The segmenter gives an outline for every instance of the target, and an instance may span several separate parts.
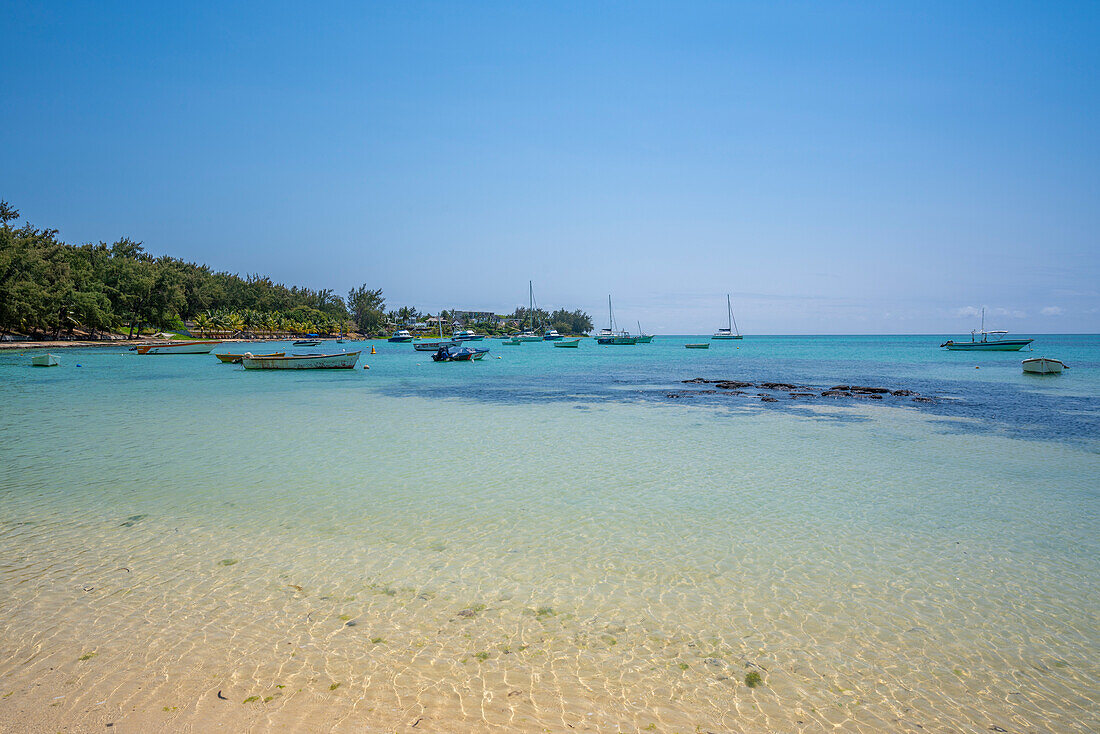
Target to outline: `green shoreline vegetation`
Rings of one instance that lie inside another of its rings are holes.
[[[156,329],[186,334],[189,327],[199,336],[288,338],[306,334],[337,335],[355,332],[365,336],[379,336],[399,325],[415,323],[430,316],[407,306],[386,312],[383,291],[362,285],[349,291],[345,299],[330,289],[313,289],[276,283],[255,273],[244,277],[168,256],[156,257],[145,251],[143,244],[125,237],[108,246],[105,242],[75,246],[59,241],[56,230],[14,225],[21,215],[7,201],[0,201],[0,338],[16,333],[37,339],[73,338],[78,330],[94,341],[108,334],[121,334],[130,339]],[[482,322],[466,325],[488,336],[517,332],[515,324],[532,322],[552,327],[564,334],[582,334],[592,330],[591,318],[582,311],[529,312],[522,307],[506,318],[508,323]],[[440,318],[451,321],[447,311],[440,311]]]

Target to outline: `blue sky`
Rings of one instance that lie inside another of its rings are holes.
[[[969,332],[977,307],[988,306],[987,324],[1020,332],[1100,332],[1100,4],[1067,2],[771,3],[277,3],[4,3],[0,37],[0,194],[37,225],[56,227],[68,242],[138,238],[152,251],[338,292],[363,282],[384,289],[390,305],[506,310],[525,302],[530,278],[541,306],[583,307],[603,322],[607,293],[614,294],[618,321],[659,333],[704,333],[723,324],[727,291],[747,333]]]

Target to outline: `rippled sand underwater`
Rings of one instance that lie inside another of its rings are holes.
[[[213,395],[193,385],[185,405],[175,396],[133,404],[106,386],[67,396],[64,410],[36,394],[39,409],[5,413],[0,505],[0,730],[152,731],[713,731],[1093,731],[1100,728],[1097,494],[1100,456],[1094,448],[950,430],[940,418],[901,408],[820,407],[814,415],[639,403],[506,404],[285,388]]]

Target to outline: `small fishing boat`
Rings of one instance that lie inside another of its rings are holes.
[[[511,346],[518,345],[522,344],[523,342],[518,336],[507,337],[502,341],[502,345],[507,345]]]
[[[244,354],[220,353],[213,354],[223,363],[241,363]],[[285,356],[285,352],[276,352],[276,353],[253,355],[255,357],[280,357]]]
[[[353,369],[358,361],[361,351],[330,354],[307,354],[273,357],[268,357],[253,355],[249,353],[242,354],[242,364],[246,370],[261,370],[326,369]]]
[[[397,330],[388,339],[389,342],[411,342],[413,338],[412,334],[407,330]]]
[[[48,367],[57,366],[61,363],[58,357],[49,353],[33,355],[31,363],[33,367]]]
[[[490,350],[487,348],[463,347],[452,347],[448,348],[440,348],[432,357],[434,362],[480,361]]]
[[[177,342],[161,344],[148,344],[138,345],[134,348],[138,355],[186,354],[209,354],[214,347],[222,343],[221,341],[196,341]]]
[[[580,338],[574,338],[576,339],[571,339],[556,341],[553,344],[554,347],[559,348],[578,348],[580,342]]]
[[[1008,339],[1004,337],[1009,332],[1002,330],[985,331],[984,326],[984,308],[983,306],[981,320],[981,330],[971,330],[971,341],[956,342],[952,340],[940,344],[941,347],[953,351],[1017,351],[1032,343],[1034,339]]]
[[[532,331],[526,330],[512,338],[522,342],[538,342],[542,341],[542,337]]]
[[[484,339],[484,335],[478,334],[472,330],[467,329],[459,332],[453,336],[457,341],[480,341]]]
[[[1035,374],[1059,374],[1065,369],[1070,368],[1058,359],[1038,357],[1026,359],[1022,361],[1022,368],[1024,372]]]
[[[732,314],[732,308],[729,294],[727,294],[728,326],[725,328],[720,328],[712,335],[712,339],[717,340],[739,340],[743,338],[736,326],[736,322]]]
[[[707,342],[705,343],[691,343],[685,344],[685,348],[690,349],[709,349],[711,343]]]
[[[558,341],[564,339],[563,335],[556,331],[556,329],[550,328],[545,330],[542,337],[542,341]]]
[[[318,340],[308,339],[303,340],[298,340],[293,342],[293,346],[318,346],[321,342]]]

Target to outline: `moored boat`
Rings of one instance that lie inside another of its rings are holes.
[[[140,355],[177,354],[209,354],[214,347],[222,343],[221,341],[204,341],[196,340],[194,341],[178,342],[158,344],[145,344],[136,346],[135,351]]]
[[[553,346],[557,348],[577,348],[580,342],[580,338],[575,338],[573,339],[565,339],[558,341],[553,342]]]
[[[736,326],[736,322],[732,314],[732,308],[729,293],[727,296],[728,326],[725,328],[720,328],[710,337],[715,340],[739,340],[743,338]]]
[[[632,336],[625,330],[616,333],[613,313],[611,296],[609,295],[608,299],[609,311],[609,326],[601,330],[596,338],[597,344],[604,345],[635,345],[638,341],[637,337]]]
[[[709,341],[704,343],[691,343],[685,344],[685,348],[690,349],[709,349],[710,345]]]
[[[457,341],[480,341],[484,339],[484,335],[478,334],[472,330],[468,329],[459,332],[453,336]]]
[[[60,359],[56,356],[50,353],[46,353],[44,354],[37,354],[32,356],[31,365],[37,367],[47,367],[58,366],[60,363]]]
[[[1032,343],[1035,339],[1008,339],[1003,336],[1009,333],[1003,330],[985,331],[984,326],[984,307],[982,313],[981,330],[971,330],[971,341],[956,342],[951,339],[939,345],[951,351],[1017,351]]]
[[[241,363],[244,354],[220,353],[213,354],[223,363]],[[285,356],[285,352],[276,352],[276,353],[252,355],[256,357],[280,357]]]
[[[407,330],[397,330],[386,340],[390,342],[409,342],[413,340],[412,334]]]
[[[245,353],[242,357],[242,364],[247,370],[336,369],[350,369],[354,368],[362,351],[329,354],[308,354],[273,357],[265,357]]]
[[[308,339],[303,340],[298,340],[293,342],[293,346],[317,346],[321,343],[320,340]]]
[[[439,349],[432,357],[433,361],[440,362],[465,361],[480,361],[490,350],[487,348],[463,347],[445,347]]]
[[[558,341],[564,339],[563,335],[559,333],[556,329],[550,328],[545,330],[542,337],[543,341]]]
[[[443,347],[451,347],[456,346],[460,343],[457,341],[414,341],[413,346],[415,351],[430,352],[434,352]]]
[[[1026,359],[1022,361],[1022,368],[1024,372],[1035,374],[1059,374],[1065,369],[1070,368],[1060,360],[1051,358],[1038,357]]]
[[[638,322],[638,328],[639,334],[635,338],[637,343],[642,344],[647,344],[652,342],[653,335],[645,334],[640,325],[640,322]]]

